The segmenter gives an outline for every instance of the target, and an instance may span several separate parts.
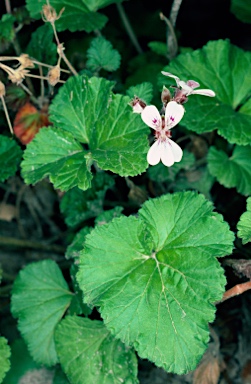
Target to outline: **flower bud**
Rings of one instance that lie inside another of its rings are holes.
[[[59,65],[54,66],[50,71],[49,70],[47,77],[48,75],[48,81],[50,85],[55,86],[58,82],[60,78],[60,69]]]
[[[5,96],[5,86],[0,80],[0,97],[1,97]]]
[[[130,102],[130,106],[131,105],[133,109],[133,113],[141,113],[146,106],[146,103],[141,99],[136,96],[135,96],[133,100]]]
[[[168,105],[167,104],[171,99],[171,94],[169,90],[164,86],[163,85],[163,89],[161,95],[161,100],[164,106]]]

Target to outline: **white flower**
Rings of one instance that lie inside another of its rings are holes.
[[[156,165],[161,160],[164,165],[168,166],[172,166],[175,162],[179,162],[182,158],[183,152],[179,145],[174,142],[170,139],[171,134],[170,130],[179,123],[183,116],[185,111],[183,106],[174,101],[170,101],[167,105],[165,112],[165,116],[161,116],[158,110],[154,105],[146,106],[141,114],[142,119],[147,125],[155,130],[155,136],[157,140],[155,142],[150,148],[147,155],[147,160],[150,165]]]
[[[168,72],[166,72],[162,71],[161,73],[166,76],[174,78],[178,87],[180,87],[184,92],[185,96],[188,96],[192,94],[198,94],[206,96],[213,97],[215,96],[215,92],[209,89],[205,89],[195,90],[193,90],[201,85],[197,82],[193,80],[189,80],[186,82],[185,82],[181,80],[176,76]]]

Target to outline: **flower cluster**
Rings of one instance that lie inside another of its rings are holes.
[[[183,152],[179,145],[169,138],[171,138],[171,129],[177,125],[181,120],[185,112],[183,105],[188,100],[188,96],[195,94],[214,97],[215,93],[209,89],[194,90],[200,86],[200,84],[192,79],[185,82],[181,80],[176,76],[168,72],[162,72],[163,75],[174,78],[176,82],[175,92],[173,98],[171,98],[171,93],[165,86],[163,89],[161,98],[163,105],[161,112],[153,105],[147,106],[145,102],[137,97],[135,97],[131,103],[134,113],[140,113],[141,117],[145,124],[155,130],[155,142],[150,148],[147,155],[147,160],[150,165],[156,165],[161,161],[166,166],[170,167],[176,162],[180,162],[183,156]]]

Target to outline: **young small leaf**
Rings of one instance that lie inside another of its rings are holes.
[[[111,43],[103,37],[100,36],[93,39],[89,49],[87,51],[87,56],[86,67],[93,72],[103,69],[110,72],[115,71],[119,68],[121,59],[119,52],[113,48]]]
[[[211,147],[208,154],[208,168],[211,174],[216,177],[219,183],[223,185],[228,188],[236,188],[238,192],[244,195],[251,195],[251,170],[250,165],[251,151],[251,147],[249,146],[244,147],[240,146],[235,146],[232,156],[230,157],[224,152],[215,148],[216,147]]]
[[[25,52],[35,59],[43,63],[46,63],[51,65],[55,65],[57,61],[57,47],[53,40],[54,36],[53,31],[50,24],[48,23],[36,29],[36,31],[32,33],[30,41]]]
[[[182,121],[182,125],[192,131],[199,133],[212,131],[217,129],[218,133],[225,138],[231,143],[241,145],[247,145],[251,143],[251,123],[250,114],[243,113],[237,109],[245,102],[251,91],[251,52],[245,51],[236,46],[230,44],[229,40],[218,40],[216,41],[211,41],[201,49],[188,53],[181,54],[168,65],[164,70],[177,76],[182,80],[186,81],[190,79],[197,80],[200,84],[200,88],[207,88],[211,89],[216,93],[216,97],[208,97],[197,95],[191,95],[188,102],[185,106],[186,112]],[[176,83],[173,79],[160,75],[159,82],[160,86]]]
[[[149,48],[155,53],[162,56],[167,57],[168,52],[167,49],[168,49],[166,43],[157,41],[153,41],[148,43]]]
[[[15,281],[13,289],[11,310],[14,317],[18,318],[18,327],[24,339],[28,345],[29,351],[36,362],[50,366],[54,365],[57,361],[57,355],[55,350],[54,337],[53,339],[55,327],[62,317],[70,303],[72,298],[72,294],[69,290],[61,271],[55,262],[51,260],[46,260],[30,264],[21,271]]]
[[[68,29],[72,32],[79,31],[83,30],[89,33],[97,29],[102,29],[108,20],[106,16],[103,15],[96,12],[91,12],[88,8],[84,1],[80,0],[75,0],[71,2],[67,0],[50,0],[50,5],[56,9],[58,15],[63,8],[65,8],[64,11],[56,22],[56,27],[58,31],[63,31]],[[41,18],[42,5],[47,4],[46,0],[26,0],[28,10],[32,18],[39,19]]]
[[[238,223],[237,226],[238,231],[237,236],[242,239],[243,244],[245,244],[251,241],[251,198],[250,196],[247,200],[247,211],[242,214]]]
[[[133,345],[141,357],[149,359],[166,370],[181,374],[195,368],[206,348],[209,339],[208,322],[214,321],[215,311],[214,302],[222,298],[225,282],[224,272],[216,258],[232,252],[234,236],[220,214],[212,212],[212,204],[201,195],[189,191],[160,197],[146,202],[139,212],[139,217],[120,217],[105,225],[97,227],[86,237],[85,247],[80,257],[80,269],[77,275],[80,287],[84,293],[84,300],[88,303],[99,306],[101,314],[108,329],[128,345]]]
[[[136,96],[142,99],[148,104],[150,103],[153,97],[153,86],[152,84],[148,82],[144,82],[135,86],[131,86],[126,92],[126,93],[130,98],[134,98]]]
[[[17,168],[21,160],[22,154],[21,148],[19,146],[14,140],[2,135],[0,135],[0,182],[4,181],[11,176],[13,176],[17,170]]]
[[[1,19],[0,22],[0,52],[1,52],[8,48],[10,43],[12,42],[15,36],[15,31],[14,26],[15,18],[13,15],[9,14],[4,14]]]
[[[9,346],[7,343],[7,339],[4,337],[0,337],[0,382],[2,383],[3,380],[7,372],[9,371],[10,367],[10,362],[9,357],[10,359],[11,351]]]
[[[84,190],[89,188],[92,176],[87,165],[85,157],[85,152],[80,143],[78,143],[70,133],[54,128],[42,128],[28,145],[24,153],[24,159],[21,165],[23,178],[27,184],[33,184],[39,181],[44,177],[49,176],[55,187],[65,191],[76,186]]]
[[[134,384],[138,384],[137,375],[137,361],[134,352],[112,336],[102,322],[74,316],[68,316],[61,321],[56,330],[55,337],[56,347],[60,362],[64,371],[67,375],[72,383],[119,384],[123,383]]]
[[[249,1],[243,0],[231,0],[231,7],[230,9],[233,14],[240,20],[243,22],[247,23],[251,23],[251,5]]]

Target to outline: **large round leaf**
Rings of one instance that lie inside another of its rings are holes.
[[[110,223],[94,229],[86,238],[85,248],[80,257],[80,269],[77,277],[87,303],[99,306],[103,318],[109,330],[127,344],[134,346],[142,358],[147,358],[168,371],[183,373],[195,368],[207,346],[209,335],[207,323],[213,321],[215,312],[214,302],[221,299],[224,291],[225,279],[223,270],[215,257],[231,253],[233,236],[221,215],[212,212],[212,204],[203,197],[193,192],[181,192],[148,201],[139,212],[139,217],[122,217],[114,220]]]

